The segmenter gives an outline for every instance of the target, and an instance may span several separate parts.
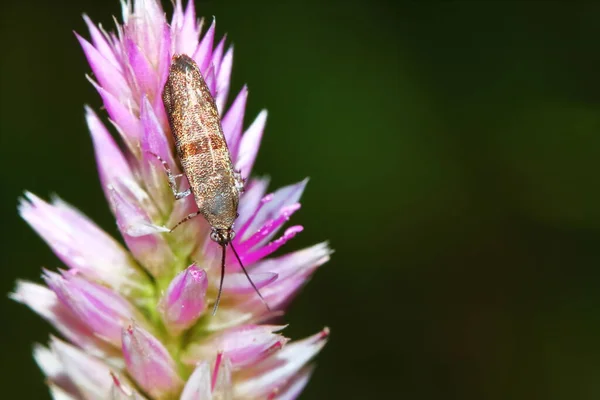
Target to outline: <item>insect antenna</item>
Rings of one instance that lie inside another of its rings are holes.
[[[222,244],[222,251],[221,270],[221,274],[219,288],[217,298],[214,305],[212,314],[213,316],[215,315],[220,301],[223,285],[225,271],[226,251],[226,244]]]
[[[268,311],[272,311],[271,310],[268,304],[261,294],[259,290],[254,283],[250,277],[241,260],[238,254],[233,245],[233,243],[230,243],[231,249],[232,247],[233,252],[237,259],[245,275],[255,291],[258,295],[263,303],[266,307]]]

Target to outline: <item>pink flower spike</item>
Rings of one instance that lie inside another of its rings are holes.
[[[266,257],[274,252],[295,236],[298,232],[299,233],[303,231],[303,227],[299,225],[291,227],[287,229],[281,237],[254,251],[240,256],[244,265],[250,265],[259,260]]]
[[[177,395],[183,386],[183,382],[176,372],[176,364],[160,341],[146,331],[134,324],[132,324],[122,330],[122,350],[128,372],[135,380],[145,392],[154,398],[165,398]]]
[[[185,270],[179,273],[171,282],[166,292],[159,302],[158,308],[164,323],[171,335],[176,336],[186,329],[193,325],[204,312],[206,308],[205,296],[208,284],[207,276],[205,271],[193,264]]]
[[[211,372],[209,364],[205,361],[199,363],[190,377],[183,390],[180,400],[208,400],[212,399],[211,388]]]
[[[215,334],[202,343],[191,346],[183,355],[182,361],[187,364],[193,364],[200,360],[207,359],[211,359],[221,353],[228,357],[234,370],[237,370],[254,364],[266,358],[284,346],[289,341],[284,336],[274,333],[283,329],[286,326],[262,325],[246,325],[229,329],[219,334]]]
[[[242,177],[246,177],[250,176],[260,145],[260,144],[266,123],[267,115],[267,111],[263,109],[244,133],[241,139],[237,156],[236,167],[241,173]]]

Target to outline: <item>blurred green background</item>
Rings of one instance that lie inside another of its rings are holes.
[[[226,33],[235,46],[233,89],[250,84],[249,117],[265,106],[270,111],[266,134],[255,172],[272,176],[273,188],[311,176],[301,211],[293,219],[307,228],[286,250],[328,239],[336,250],[331,262],[323,266],[289,310],[287,335],[298,338],[328,325],[333,332],[303,399],[366,398],[451,399],[596,399],[600,397],[600,198],[597,175],[600,166],[600,2],[429,2],[341,1],[328,3],[201,1],[196,4],[201,16],[216,16],[219,35]],[[91,144],[84,122],[83,103],[99,108],[99,98],[83,75],[90,71],[71,31],[86,32],[81,12],[111,28],[113,15],[121,15],[117,1],[5,1],[0,6],[0,204],[2,225],[0,294],[10,292],[17,277],[39,281],[40,267],[59,268],[59,261],[16,213],[17,198],[25,188],[45,197],[54,192],[84,211],[111,233],[117,233],[97,180]],[[42,376],[30,356],[32,343],[46,341],[50,326],[24,307],[6,299],[1,300],[1,360],[2,398],[48,399]]]

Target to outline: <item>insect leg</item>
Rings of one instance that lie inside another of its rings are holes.
[[[171,232],[173,232],[177,227],[200,214],[200,210],[196,212],[192,213],[187,216],[175,225],[170,231]]]
[[[152,155],[160,161],[167,175],[169,185],[177,201],[178,200],[187,196],[191,194],[191,189],[188,189],[182,192],[179,192],[175,179],[184,175],[181,174],[174,175],[166,162],[158,155],[151,152],[147,152]]]

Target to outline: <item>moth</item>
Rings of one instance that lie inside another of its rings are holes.
[[[221,272],[218,295],[213,308],[213,316],[216,312],[220,301],[224,280],[227,246],[230,246],[249,282],[265,305],[269,309],[268,305],[246,270],[232,242],[235,237],[233,226],[238,214],[239,197],[243,190],[244,182],[239,172],[234,170],[229,149],[224,136],[218,111],[213,97],[195,61],[185,54],[173,55],[167,80],[163,90],[162,97],[174,140],[176,152],[181,164],[183,173],[189,182],[189,189],[180,193],[176,184],[178,176],[173,174],[166,162],[155,155],[162,163],[167,175],[169,185],[177,200],[192,194],[199,211],[187,216],[172,228],[171,232],[181,224],[199,215],[203,216],[211,227],[210,238],[222,247]]]

